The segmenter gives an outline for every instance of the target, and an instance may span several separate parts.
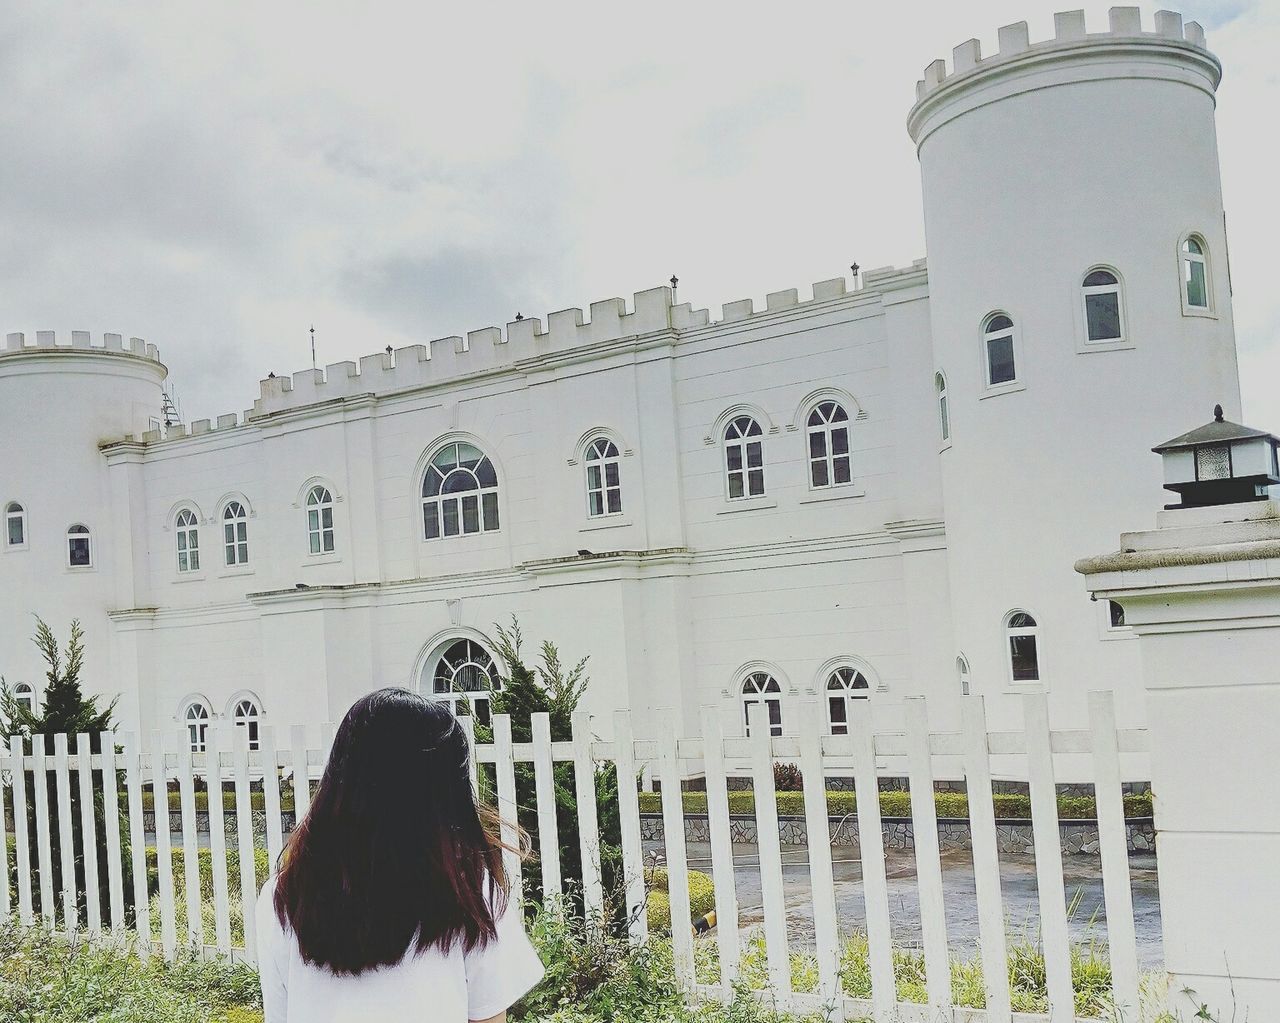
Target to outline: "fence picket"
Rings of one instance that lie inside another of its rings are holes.
[[[750,739],[750,762],[754,797],[768,976],[771,985],[784,1004],[788,1003],[792,992],[781,852],[774,778],[771,730],[764,703],[756,702],[748,706],[748,728]]]
[[[691,992],[694,981],[694,972],[687,851],[680,766],[678,756],[678,726],[674,713],[670,709],[659,711],[658,774],[661,784],[661,799],[664,827],[668,895],[675,977],[682,990]]]
[[[156,838],[157,872],[161,929],[161,950],[166,959],[173,959],[176,947],[176,927],[172,865],[172,848],[164,735],[156,730],[152,735],[151,771]]]
[[[741,961],[741,946],[731,830],[728,802],[722,730],[718,708],[711,705],[702,707],[701,718],[704,741],[704,766],[717,920],[716,929],[723,995],[727,999],[732,997],[734,984],[738,981]]]
[[[113,733],[103,732],[98,735],[101,753],[103,805],[104,809],[104,836],[108,882],[109,929],[116,936],[123,934],[125,924],[122,856],[120,819],[121,813],[117,772],[116,738]]]
[[[310,804],[310,778],[305,726],[301,725],[293,725],[290,732],[292,753],[292,786],[294,798],[295,829],[305,816]]]
[[[237,845],[240,874],[240,896],[243,919],[246,956],[249,962],[256,962],[256,942],[255,911],[256,899],[255,844],[250,785],[247,728],[231,728],[232,759],[235,794]]]
[[[1047,697],[1043,692],[1024,695],[1024,707],[1028,768],[1042,945],[1044,954],[1050,1023],[1070,1023],[1074,1018],[1074,996],[1071,972],[1069,935],[1067,923],[1056,792],[1050,735]]]
[[[1114,1002],[1122,1014],[1136,1017],[1139,1010],[1139,980],[1125,821],[1113,694],[1109,691],[1089,692],[1089,721],[1094,743],[1093,758],[1095,781],[1095,798],[1107,924],[1107,941],[1111,966]]]
[[[11,914],[11,900],[8,880],[10,876],[8,853],[8,821],[4,791],[3,778],[0,774],[0,878],[4,879],[0,886],[0,918],[7,923]],[[6,763],[8,759],[6,750],[0,747],[0,770],[10,765]],[[19,817],[16,813],[13,818],[16,831],[26,825],[25,817]],[[21,773],[22,766],[20,760],[10,771],[11,776]]]
[[[538,712],[531,715],[536,802],[543,897],[558,897],[562,891],[557,812],[554,788],[554,767],[552,757],[550,718],[546,712]]]
[[[926,971],[926,989],[931,1010],[948,1010],[951,1004],[951,985],[940,853],[938,838],[932,757],[929,746],[929,727],[925,699],[917,696],[905,699],[904,706],[915,858]]]
[[[123,737],[124,752],[123,757],[128,803],[131,860],[131,872],[133,887],[137,949],[141,958],[148,958],[151,951],[151,931],[142,790],[143,782],[138,737],[131,732]]]
[[[269,870],[274,871],[278,865],[283,845],[283,827],[278,759],[273,726],[266,724],[259,724],[259,756],[263,773],[263,785]]]
[[[15,861],[19,922],[28,928],[34,921],[29,835],[23,737],[15,735],[10,737],[9,746],[11,765],[13,818],[15,822]]]
[[[835,905],[835,893],[826,787],[823,765],[820,718],[821,706],[814,700],[807,700],[801,705],[800,724],[801,753],[800,764],[802,778],[807,837],[820,996],[831,1011],[827,1018],[836,1023],[844,1018],[839,973],[840,950]]]
[[[44,735],[33,735],[31,739],[32,747],[32,765],[34,802],[37,820],[37,843],[41,917],[45,925],[51,929],[55,926],[55,904],[53,888],[53,876],[50,829],[51,825],[48,786],[48,771],[46,761],[46,740]]]
[[[871,711],[868,701],[852,700],[849,704],[849,733],[852,737],[856,796],[855,801],[862,872],[872,989],[873,1016],[878,1023],[891,1020],[896,1014],[896,993],[887,882]]]
[[[203,946],[203,923],[201,911],[201,892],[196,824],[196,809],[194,791],[194,772],[190,740],[178,743],[177,756],[177,773],[180,797],[180,819],[182,842],[183,885],[187,920],[186,946],[199,949]],[[208,727],[204,735],[207,743]]]
[[[77,737],[76,754],[81,823],[83,869],[85,877],[86,916],[87,930],[90,937],[99,936],[101,929],[101,905],[99,888],[96,822],[93,776],[91,764],[91,744],[89,733],[79,733]],[[110,813],[110,807],[108,803],[104,807],[104,813]]]
[[[523,898],[523,880],[520,854],[516,850],[519,840],[512,743],[512,729],[510,716],[506,714],[494,714],[492,720],[494,740],[497,793],[497,806],[500,822],[503,866],[513,893],[518,901]]]
[[[470,715],[465,715],[458,718],[463,731],[469,751],[469,770],[473,794],[478,800],[479,796],[479,761],[477,756],[474,729],[474,718]]]
[[[209,840],[214,907],[215,944],[218,951],[224,955],[231,954],[230,911],[221,754],[223,731],[217,722],[208,728],[206,744],[207,770],[206,785],[208,793],[209,819]]]
[[[603,898],[595,784],[594,762],[591,752],[592,732],[589,712],[577,711],[572,716],[572,742],[576,797],[579,816],[579,835],[583,879],[584,905],[587,921],[601,924],[603,917]]]
[[[619,810],[624,880],[629,936],[634,943],[643,942],[647,936],[646,895],[644,875],[643,850],[639,810],[633,728],[630,711],[618,710],[614,716],[615,765],[619,797]]]
[[[78,911],[75,869],[75,849],[69,768],[68,737],[64,732],[54,735],[54,766],[58,824],[58,842],[61,873],[64,928],[69,935],[74,935],[78,928],[79,915]]]
[[[974,695],[962,701],[962,722],[966,748],[964,768],[968,801],[980,945],[988,1019],[989,1023],[1010,1023],[1011,1003],[1007,969],[993,969],[988,965],[1007,963],[1007,952],[997,842],[984,701],[982,696]]]

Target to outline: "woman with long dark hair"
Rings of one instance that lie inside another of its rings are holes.
[[[543,968],[524,931],[519,895],[508,891],[494,817],[480,812],[471,787],[466,736],[449,707],[401,689],[382,689],[357,701],[339,727],[318,792],[283,853],[278,875],[266,883],[257,906],[257,940],[266,1023],[354,1023],[358,1021],[453,1023],[506,1020],[506,1010],[542,978]]]

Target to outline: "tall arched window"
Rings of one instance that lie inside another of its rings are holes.
[[[19,548],[26,546],[26,514],[23,506],[17,502],[10,502],[5,509],[5,541],[7,546],[13,548]]]
[[[192,753],[204,753],[207,749],[207,737],[211,716],[209,708],[202,701],[192,701],[185,707],[183,718],[187,731],[187,737]]]
[[[1200,310],[1209,310],[1210,303],[1207,247],[1202,237],[1192,234],[1183,241],[1181,255],[1184,305],[1187,309]]]
[[[729,423],[724,432],[724,450],[728,499],[733,500],[762,496],[765,492],[763,466],[762,429],[751,416],[739,416]]]
[[[247,564],[249,559],[247,536],[247,513],[242,503],[232,500],[226,505],[223,512],[224,542],[224,556],[225,564],[232,567]]]
[[[92,567],[92,547],[90,530],[82,524],[75,524],[68,528],[66,536],[67,546],[67,562],[69,568],[87,568]]]
[[[182,509],[175,518],[176,538],[177,568],[180,573],[195,572],[200,568],[199,550],[198,519],[190,509]]]
[[[850,458],[848,416],[844,408],[835,401],[823,401],[812,410],[807,420],[811,487],[816,489],[851,483],[851,463]]]
[[[987,386],[991,387],[1014,382],[1016,378],[1014,338],[1014,325],[1012,320],[1007,314],[997,313],[988,317],[983,326],[984,360]]]
[[[585,459],[588,506],[589,517],[598,517],[620,514],[622,510],[620,475],[620,458],[617,446],[608,437],[598,437],[588,445]]]
[[[499,528],[498,483],[495,469],[490,458],[473,445],[465,442],[454,442],[446,445],[432,458],[424,477],[422,488],[425,539],[430,539],[494,531]]]
[[[260,749],[260,732],[261,712],[258,705],[254,699],[247,697],[237,701],[233,710],[232,719],[235,726],[245,728],[249,750],[255,751]]]
[[[935,385],[941,440],[945,443],[951,440],[951,430],[949,414],[949,407],[946,378],[943,373],[940,371],[935,373]]]
[[[971,682],[970,667],[966,657],[962,653],[956,657],[956,667],[961,695],[966,696],[970,695],[971,689]]]
[[[1039,647],[1038,641],[1039,629],[1037,620],[1025,610],[1014,610],[1006,616],[1005,623],[1009,670],[1012,682],[1036,682],[1040,680]]]
[[[310,553],[316,555],[333,552],[335,548],[334,509],[333,497],[328,488],[322,485],[316,485],[311,488],[306,499],[309,547]]]
[[[750,737],[750,715],[749,708],[753,705],[762,703],[766,709],[771,736],[782,736],[781,705],[781,686],[773,676],[763,671],[756,671],[747,676],[743,682],[741,689],[743,708],[745,734]]]
[[[836,735],[849,734],[850,701],[856,699],[869,699],[870,687],[866,677],[859,671],[847,665],[835,668],[828,677],[826,687],[828,718],[831,734]]]
[[[25,708],[29,712],[33,714],[37,712],[37,700],[34,687],[28,683],[23,682],[15,685],[13,692],[14,701]]]
[[[469,639],[459,639],[451,644],[439,657],[432,672],[431,689],[434,696],[451,704],[455,712],[466,712],[468,707],[480,723],[487,725],[491,723],[490,697],[492,693],[501,690],[501,679],[495,659],[481,644]]]
[[[1088,343],[1115,343],[1123,340],[1125,335],[1123,305],[1119,277],[1108,268],[1096,268],[1086,274],[1082,282],[1082,295]]]

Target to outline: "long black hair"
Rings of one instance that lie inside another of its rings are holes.
[[[350,709],[338,729],[327,766],[308,813],[292,835],[284,852],[274,894],[274,908],[282,926],[292,929],[304,960],[339,974],[353,975],[401,961],[412,946],[418,953],[434,946],[446,951],[458,944],[468,951],[495,938],[495,920],[505,908],[508,892],[493,815],[478,809],[468,770],[469,749],[463,730],[448,705],[390,687],[365,696]]]

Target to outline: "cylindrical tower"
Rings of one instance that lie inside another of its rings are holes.
[[[0,355],[0,493],[0,672],[11,685],[26,681],[42,688],[45,668],[31,642],[35,613],[47,620],[64,643],[71,618],[81,619],[89,651],[84,676],[85,692],[113,695],[122,687],[111,670],[112,644],[107,613],[121,608],[119,581],[135,571],[128,540],[132,517],[128,479],[112,477],[99,445],[131,435],[137,438],[157,424],[162,414],[162,385],[167,374],[154,345],[108,333],[102,346],[92,345],[88,332],[73,332],[70,344],[57,344],[53,332],[39,332],[33,346],[20,334],[9,334]]]
[[[1087,689],[1115,688],[1124,720],[1140,720],[1136,650],[1105,608],[1090,602],[1071,571],[1074,560],[1111,542],[1118,530],[1151,521],[1162,469],[1150,446],[1206,419],[1217,402],[1235,419],[1240,403],[1214,114],[1220,63],[1206,48],[1201,27],[1167,11],[1156,15],[1155,32],[1143,32],[1138,8],[1113,8],[1108,32],[1087,34],[1082,11],[1055,15],[1056,38],[1031,45],[1025,22],[999,29],[999,54],[982,59],[976,39],[956,47],[951,71],[939,60],[927,67],[907,123],[922,169],[933,341],[937,371],[945,377],[951,435],[941,454],[957,651],[967,658],[973,690],[991,696],[1046,687],[1058,719],[1083,723]],[[1009,725],[1015,701],[994,700]]]

